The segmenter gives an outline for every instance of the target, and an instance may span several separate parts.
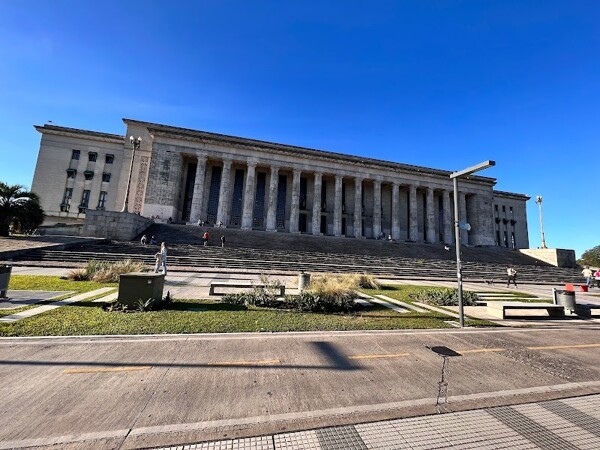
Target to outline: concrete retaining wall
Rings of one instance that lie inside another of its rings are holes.
[[[108,211],[87,210],[82,235],[87,236],[99,237],[116,240],[131,240],[151,225],[153,221],[145,217],[131,213]]]
[[[524,254],[553,265],[557,267],[576,267],[575,251],[568,249],[519,249],[520,252]]]

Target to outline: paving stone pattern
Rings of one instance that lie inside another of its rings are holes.
[[[412,418],[336,427],[259,437],[193,444],[164,448],[159,450],[231,450],[236,449],[259,450],[320,450],[404,449],[409,450],[458,449],[491,450],[500,449],[523,450],[528,449],[563,450],[600,449],[600,395],[588,396],[520,405]]]

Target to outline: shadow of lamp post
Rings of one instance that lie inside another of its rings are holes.
[[[132,154],[130,166],[128,176],[127,188],[126,189],[124,204],[123,208],[121,212],[129,212],[128,209],[129,198],[130,188],[131,181],[133,168],[135,152],[138,148],[139,150],[142,140],[141,136],[136,139],[131,135],[129,139],[132,146]]]
[[[452,173],[449,178],[453,180],[454,200],[454,215],[456,259],[457,273],[457,280],[459,311],[459,319],[460,327],[464,327],[464,310],[463,301],[462,278],[461,255],[460,223],[459,219],[458,190],[458,179],[467,177],[472,174],[490,167],[495,166],[495,161],[488,160],[474,166]]]

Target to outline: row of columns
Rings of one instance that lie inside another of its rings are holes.
[[[256,187],[256,161],[250,161],[247,165],[245,180],[241,229],[252,229],[253,217],[254,194]],[[190,215],[193,222],[199,220],[204,194],[207,156],[199,153]],[[226,224],[230,201],[230,177],[232,161],[224,158],[220,188],[217,221]],[[266,222],[266,231],[276,231],[276,210],[280,167],[273,165],[270,169],[270,178]],[[293,169],[290,214],[290,233],[298,233],[301,170]],[[419,241],[417,206],[417,186],[408,185],[408,240]],[[429,186],[426,190],[425,241],[432,243],[437,242],[434,200],[434,189]],[[316,235],[320,234],[322,179],[324,175],[319,172],[314,172],[314,198],[312,212],[312,233]],[[342,175],[335,175],[333,229],[335,236],[342,236]],[[443,237],[444,242],[449,243],[453,241],[452,205],[449,190],[442,191]],[[354,218],[354,237],[362,237],[362,185],[364,178],[355,176]],[[391,235],[394,240],[400,239],[400,183],[392,183],[392,212]],[[373,181],[374,194],[373,232],[376,237],[382,234],[381,198],[381,179]],[[459,215],[465,222],[467,213],[465,192],[459,192]],[[468,244],[468,233],[462,232],[461,239],[463,244]]]

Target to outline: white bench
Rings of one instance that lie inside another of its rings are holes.
[[[267,288],[267,285],[255,284],[244,284],[221,282],[214,282],[210,284],[209,295],[226,295],[226,293],[215,293],[215,288],[231,288],[242,289],[263,288]],[[274,287],[279,290],[279,295],[284,297],[285,293],[285,285],[279,285]]]
[[[505,302],[489,301],[487,304],[487,315],[502,319],[508,318],[506,314],[507,310],[546,310],[549,316],[555,318],[565,318],[565,313],[563,305],[557,305],[550,303],[522,302]]]

